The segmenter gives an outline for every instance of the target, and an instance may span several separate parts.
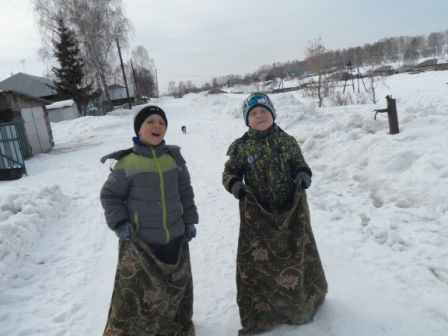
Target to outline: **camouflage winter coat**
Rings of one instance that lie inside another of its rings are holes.
[[[223,175],[223,185],[230,193],[232,187],[235,182],[244,180],[245,184],[250,188],[260,204],[266,211],[277,214],[288,211],[291,207],[294,196],[295,186],[294,177],[301,171],[307,173],[311,178],[312,172],[302,156],[300,148],[295,138],[287,134],[274,123],[273,127],[267,132],[256,131],[251,128],[244,136],[236,140],[231,144],[227,153],[230,157],[226,163]]]

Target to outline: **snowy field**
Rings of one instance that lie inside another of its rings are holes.
[[[270,95],[278,112],[277,123],[287,132],[296,137],[314,174],[312,186],[308,191],[313,228],[329,285],[328,297],[311,324],[296,327],[281,325],[265,335],[411,336],[448,335],[448,71],[396,75],[388,78],[389,89],[379,88],[377,105],[361,105],[330,108],[316,108],[311,100],[302,98],[300,92]],[[102,335],[109,307],[117,258],[117,237],[106,226],[98,194],[109,173],[109,164],[101,165],[99,158],[114,151],[131,147],[132,128],[132,112],[123,110],[104,117],[86,117],[51,125],[56,145],[50,153],[36,156],[26,162],[29,175],[19,180],[0,182],[0,336],[85,336]],[[200,217],[197,238],[190,243],[195,297],[193,318],[198,336],[234,336],[240,328],[235,285],[238,214],[237,202],[221,185],[221,176],[229,143],[246,132],[240,108],[246,95],[228,94],[220,95],[190,94],[181,99],[166,98],[151,101],[166,110],[169,123],[166,139],[168,144],[180,145],[190,171]],[[382,113],[373,121],[373,108],[385,108],[387,93],[397,99],[400,134],[389,135],[387,116]],[[187,125],[187,135],[181,132],[181,125]]]

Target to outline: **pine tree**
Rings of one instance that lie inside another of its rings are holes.
[[[59,20],[57,34],[60,41],[52,40],[54,48],[54,54],[60,66],[59,68],[53,66],[52,71],[56,75],[55,88],[59,96],[63,99],[73,99],[77,105],[79,114],[84,116],[87,103],[91,100],[97,98],[100,94],[100,90],[94,91],[92,87],[92,81],[82,88],[82,84],[84,77],[83,69],[84,65],[76,39],[72,31],[64,24],[63,20]]]

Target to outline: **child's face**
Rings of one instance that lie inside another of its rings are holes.
[[[261,106],[257,106],[253,108],[252,108],[249,113],[248,120],[250,127],[258,131],[264,131],[271,127],[273,123],[273,118],[271,112],[266,108]]]
[[[166,131],[166,127],[164,119],[160,115],[156,114],[153,114],[146,118],[146,119],[143,123],[138,133],[140,141],[149,146],[156,146],[162,142],[164,138]]]

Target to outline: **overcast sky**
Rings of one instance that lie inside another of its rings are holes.
[[[192,80],[198,87],[215,77],[233,74],[242,75],[256,71],[261,65],[297,59],[303,60],[307,42],[316,39],[320,35],[327,49],[336,50],[375,42],[382,38],[404,35],[423,35],[448,29],[448,0],[346,0],[342,1],[328,0],[181,0],[123,0],[127,17],[131,20],[135,28],[135,34],[132,38],[131,48],[141,45],[147,49],[157,68],[160,93],[167,92],[168,81]],[[24,72],[42,77],[48,67],[38,59],[37,51],[40,46],[40,36],[34,20],[31,0],[0,0],[0,80],[5,80],[11,73]],[[124,52],[124,57],[127,61],[131,54]]]

